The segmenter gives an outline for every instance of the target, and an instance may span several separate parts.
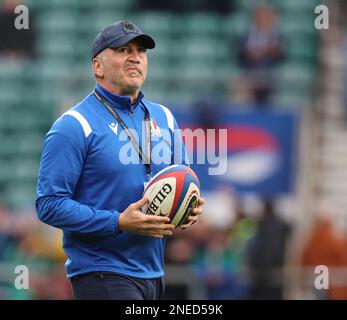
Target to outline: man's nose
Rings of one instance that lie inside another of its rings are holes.
[[[129,59],[133,61],[140,62],[140,52],[137,50],[131,50],[129,54]]]

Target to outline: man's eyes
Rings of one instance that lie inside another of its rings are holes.
[[[119,47],[117,51],[121,53],[123,53],[128,52],[129,48],[127,47],[120,47],[120,49]]]
[[[129,47],[123,46],[125,47],[120,47],[116,50],[120,53],[129,53],[130,50]],[[144,47],[140,47],[136,50],[140,53],[144,53],[148,50]]]

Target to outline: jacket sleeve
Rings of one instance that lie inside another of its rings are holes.
[[[88,144],[86,135],[80,123],[74,118],[68,115],[64,115],[53,124],[45,139],[40,165],[37,190],[36,209],[38,217],[42,222],[65,231],[95,235],[118,234],[119,211],[98,210],[90,206],[81,204],[73,199],[74,190],[78,181],[84,165],[84,160],[87,156],[88,152]]]

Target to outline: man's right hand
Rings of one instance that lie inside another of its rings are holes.
[[[171,236],[175,225],[169,224],[170,220],[168,217],[149,215],[143,213],[139,210],[150,201],[146,198],[141,198],[138,202],[130,204],[126,210],[120,214],[118,224],[118,229],[121,231],[126,231],[142,235],[149,236],[157,238],[162,238],[165,236]]]

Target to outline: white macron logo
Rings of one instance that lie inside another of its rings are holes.
[[[118,122],[117,124],[113,123],[109,124],[108,126],[115,134],[116,136],[118,133]]]

